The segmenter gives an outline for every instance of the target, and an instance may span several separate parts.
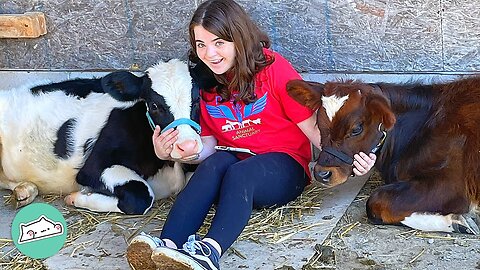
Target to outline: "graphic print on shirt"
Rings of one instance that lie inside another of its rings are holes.
[[[257,114],[261,112],[265,109],[267,102],[267,92],[260,98],[254,102],[244,106],[238,103],[234,104],[233,99],[229,102],[232,106],[232,110],[231,108],[225,105],[220,105],[214,106],[210,105],[206,105],[206,109],[211,117],[219,119],[225,119],[225,125],[222,126],[222,132],[237,131],[241,129],[248,128],[248,134],[252,135],[256,133],[253,126],[261,124],[261,118],[259,117],[255,119],[246,119]],[[241,111],[243,106],[243,112]],[[244,131],[243,134],[247,134]]]

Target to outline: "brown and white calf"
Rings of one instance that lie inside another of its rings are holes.
[[[323,148],[315,167],[315,178],[326,185],[331,186],[343,183],[352,173],[352,162],[354,153],[375,151],[378,156],[376,166],[386,183],[372,193],[367,203],[367,214],[372,223],[401,224],[420,230],[471,233],[480,233],[478,210],[480,198],[480,77],[471,77],[452,82],[440,84],[370,84],[354,81],[320,83],[301,81],[291,81],[288,85],[288,93],[299,102],[317,111],[317,124],[321,132]]]

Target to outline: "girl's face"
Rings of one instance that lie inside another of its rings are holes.
[[[195,43],[195,49],[198,56],[214,73],[219,75],[223,74],[233,67],[235,60],[236,54],[235,47],[234,43],[222,39],[208,31],[203,27],[204,26],[199,25],[194,27]]]

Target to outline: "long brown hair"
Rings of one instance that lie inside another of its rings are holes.
[[[193,15],[189,27],[189,36],[191,45],[190,58],[192,62],[198,63],[199,59],[195,49],[196,47],[194,31],[194,27],[200,25],[208,31],[222,39],[234,43],[236,51],[235,61],[230,73],[226,74],[213,74],[221,86],[211,89],[204,89],[204,91],[211,92],[215,92],[221,96],[223,101],[229,101],[233,90],[238,90],[239,94],[235,101],[242,100],[247,104],[257,100],[254,93],[255,87],[255,76],[260,70],[274,61],[272,57],[267,59],[262,48],[270,48],[270,40],[265,32],[260,30],[243,8],[239,4],[232,0],[208,0],[200,5]]]

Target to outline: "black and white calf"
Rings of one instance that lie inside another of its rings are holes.
[[[187,182],[181,163],[159,160],[154,153],[151,138],[153,133],[151,125],[159,125],[163,131],[168,125],[175,126],[180,133],[171,155],[174,159],[187,159],[200,153],[203,147],[199,135],[199,125],[191,121],[192,81],[186,64],[176,59],[150,67],[144,76],[139,77],[129,72],[113,72],[100,79],[79,79],[55,83],[33,85],[0,92],[0,124],[1,158],[0,187],[12,190],[19,206],[27,205],[40,193],[70,194],[65,198],[66,204],[101,212],[119,212],[129,214],[143,214],[150,209],[155,199],[164,198],[179,192]]]

